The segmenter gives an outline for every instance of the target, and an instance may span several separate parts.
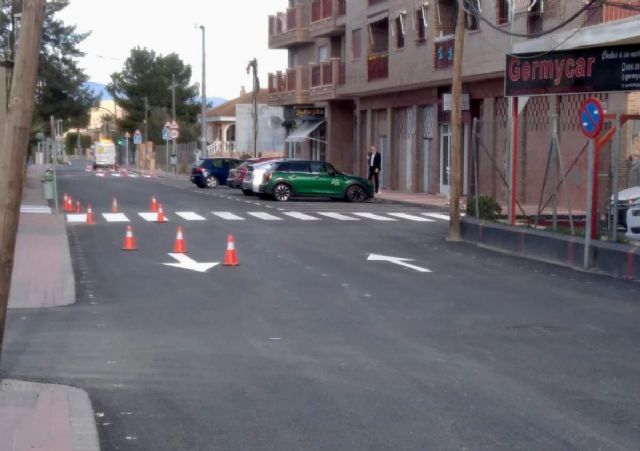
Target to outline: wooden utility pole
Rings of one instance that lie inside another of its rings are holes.
[[[260,88],[258,74],[258,63],[256,57],[249,62],[246,70],[248,74],[252,69],[253,79],[252,106],[253,135],[253,154],[254,158],[258,156],[257,152],[258,142],[258,99]]]
[[[6,122],[0,125],[3,129],[0,145],[0,358],[3,341],[17,233],[26,159],[35,95],[40,46],[44,17],[45,0],[24,0],[18,51],[14,69],[14,74]]]
[[[462,66],[465,26],[464,21],[464,0],[459,0],[454,47],[454,58],[452,88],[452,96],[451,119],[452,123],[451,152],[451,166],[450,177],[451,181],[450,190],[450,213],[449,236],[449,241],[461,241],[460,212],[460,198],[462,190],[461,166],[462,142],[462,107],[461,102],[462,80]]]

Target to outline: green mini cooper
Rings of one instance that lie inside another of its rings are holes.
[[[262,176],[262,181],[259,185],[259,194],[266,196],[271,196],[278,201],[287,201],[294,196],[312,196],[345,199],[352,202],[361,202],[373,196],[373,186],[365,178],[346,174],[337,171],[331,164],[320,161],[292,160],[279,160],[272,163]]]

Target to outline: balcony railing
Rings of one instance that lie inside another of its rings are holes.
[[[382,52],[380,53],[370,54],[368,57],[368,81],[370,81],[388,78],[388,52]]]
[[[284,105],[302,103],[308,103],[309,94],[309,79],[308,68],[299,66],[274,73],[270,73],[268,79],[268,83],[269,103],[276,105]]]
[[[343,19],[339,25],[335,19],[344,17],[346,13],[346,0],[314,0],[311,4],[311,12],[310,33],[312,37],[320,37],[343,34],[346,26]]]
[[[289,46],[301,43],[313,42],[309,35],[309,19],[305,11],[307,4],[303,3],[299,3],[293,8],[289,8],[286,12],[282,12],[269,16],[268,36],[270,48],[286,48]]]
[[[345,63],[338,58],[331,58],[330,60],[317,63],[311,63],[309,66],[309,96],[311,101],[315,101],[330,100],[336,98],[336,87],[345,83]]]

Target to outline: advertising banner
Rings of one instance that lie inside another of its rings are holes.
[[[619,45],[540,53],[514,54],[506,56],[505,96],[512,96],[599,92],[632,91],[640,90],[640,43],[631,45]]]

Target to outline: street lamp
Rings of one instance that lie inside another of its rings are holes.
[[[201,102],[201,150],[205,155],[207,142],[206,137],[206,64],[205,41],[205,28],[202,24],[197,28],[200,28],[202,32],[202,71]]]

